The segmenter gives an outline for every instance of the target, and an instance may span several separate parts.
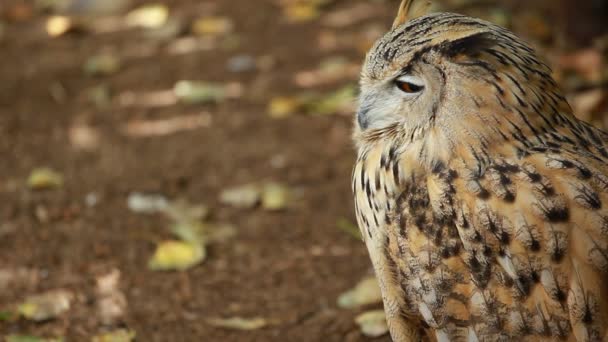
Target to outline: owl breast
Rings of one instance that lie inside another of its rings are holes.
[[[473,163],[460,160],[431,162],[424,165],[417,161],[418,153],[410,153],[416,147],[398,143],[368,145],[361,150],[353,174],[353,185],[357,218],[382,288],[388,320],[394,337],[410,323],[431,340],[458,341],[506,341],[518,338],[531,341],[560,339],[584,341],[600,340],[604,337],[608,306],[605,280],[608,267],[608,212],[601,203],[608,201],[605,162],[579,151],[560,151],[554,155],[542,149],[528,155],[504,157]]]

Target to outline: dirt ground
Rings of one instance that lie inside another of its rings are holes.
[[[296,94],[302,90],[292,79],[296,72],[317,68],[320,60],[337,54],[359,64],[364,55],[361,33],[389,27],[397,1],[372,2],[374,10],[352,24],[339,27],[323,24],[323,17],[367,1],[333,1],[318,20],[295,24],[286,21],[277,1],[208,1],[178,0],[164,1],[175,15],[186,20],[209,14],[231,17],[238,35],[238,45],[174,54],[169,52],[170,41],[149,39],[139,30],[121,30],[98,33],[77,32],[50,39],[43,30],[46,13],[10,14],[10,5],[31,2],[1,0],[13,20],[7,20],[0,49],[0,270],[26,273],[4,289],[0,279],[0,312],[31,295],[54,289],[66,289],[76,294],[69,310],[52,320],[36,324],[24,319],[0,320],[0,336],[23,334],[51,337],[63,336],[68,341],[83,341],[112,327],[124,326],[137,332],[137,341],[367,341],[352,319],[362,311],[337,308],[336,297],[372,271],[364,245],[335,226],[340,217],[354,222],[349,177],[355,154],[350,139],[352,117],[348,115],[293,115],[282,120],[268,117],[267,104],[276,96]],[[133,192],[152,193],[208,205],[214,221],[230,223],[238,229],[234,239],[210,245],[205,262],[185,272],[154,272],[146,267],[157,242],[170,237],[162,214],[143,215],[130,211],[126,199]],[[178,80],[200,80],[240,84],[242,95],[212,104],[177,104],[151,106],[128,99],[135,95],[171,89]],[[268,180],[281,182],[298,191],[300,197],[287,209],[279,212],[229,207],[219,202],[218,195],[226,187]],[[96,278],[117,269],[120,273],[119,288],[126,297],[127,308],[121,319],[108,325],[97,316]],[[125,125],[136,120],[157,120],[192,114],[201,114],[208,122],[195,129],[154,136],[135,136],[125,133]],[[120,72],[94,77],[83,74],[82,66],[90,56],[103,51],[125,54]],[[248,331],[221,329],[205,323],[208,317],[265,317],[274,322],[265,328]],[[32,169],[49,166],[64,175],[64,184],[55,190],[33,191],[24,184]],[[227,72],[226,61],[236,55],[271,56],[272,65],[263,71]],[[109,106],[92,106],[86,92],[102,83],[112,91]],[[96,142],[83,148],[73,130],[84,125],[95,132]],[[357,80],[352,74],[331,85],[317,87],[321,91]],[[389,341],[387,335],[375,340]]]

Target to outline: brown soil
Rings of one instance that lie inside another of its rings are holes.
[[[269,1],[210,1],[200,4],[196,1],[173,0],[169,6],[185,17],[200,14],[203,8],[234,19],[242,44],[234,51],[215,50],[174,56],[161,52],[128,60],[121,72],[104,78],[83,77],[82,65],[89,56],[105,49],[120,51],[145,47],[138,31],[90,35],[77,33],[51,40],[40,29],[42,18],[11,25],[0,45],[0,204],[0,268],[25,267],[43,271],[45,278],[0,293],[0,309],[33,294],[56,288],[69,288],[79,295],[68,314],[47,323],[0,322],[0,334],[25,333],[46,336],[66,336],[68,341],[82,341],[105,328],[96,316],[94,294],[95,278],[115,268],[121,271],[121,287],[128,299],[128,311],[123,324],[137,331],[139,341],[365,341],[352,319],[356,312],[336,308],[336,297],[371,271],[364,245],[335,227],[339,217],[353,218],[349,181],[353,152],[350,141],[351,118],[295,116],[286,120],[272,120],[265,114],[266,102],[274,96],[294,92],[291,77],[295,71],[315,67],[323,54],[313,47],[319,30],[314,24],[290,25],[279,19],[282,12]],[[213,210],[214,220],[233,223],[238,229],[237,237],[227,243],[211,245],[205,263],[187,272],[160,273],[147,270],[146,263],[154,249],[154,243],[167,235],[163,218],[134,214],[127,209],[126,196],[132,191],[157,192],[172,198],[184,197],[193,202],[208,204]],[[241,81],[247,92],[259,94],[208,106],[179,105],[157,109],[112,107],[98,110],[84,100],[84,90],[104,82],[116,93],[170,89],[177,80]],[[222,188],[262,180],[278,180],[303,191],[303,197],[294,207],[282,212],[245,211],[220,205],[216,200]],[[121,126],[133,118],[164,118],[203,111],[212,113],[211,127],[161,137],[132,139],[121,132]],[[225,59],[236,54],[273,55],[278,61],[271,73],[228,74],[225,69]],[[206,325],[205,317],[260,316],[278,321],[275,326],[250,332],[229,331]],[[43,192],[28,191],[22,184],[32,169],[46,165],[62,172],[66,181],[62,189]],[[101,144],[93,151],[76,150],[69,141],[69,128],[76,122],[85,122],[101,132]],[[89,209],[83,202],[89,193],[98,194],[99,204]],[[285,168],[272,168],[271,159],[277,155],[285,157]],[[49,219],[40,221],[35,211],[47,210]],[[50,94],[59,87],[66,93],[58,100]]]
[[[0,269],[28,268],[44,276],[0,292],[0,312],[29,295],[63,287],[78,294],[71,309],[57,319],[40,324],[19,320],[0,323],[0,336],[15,333],[66,337],[68,341],[83,341],[107,328],[96,315],[95,278],[117,268],[121,273],[120,286],[127,298],[128,310],[121,324],[137,331],[139,341],[366,341],[352,319],[360,310],[340,310],[335,298],[372,270],[363,244],[335,227],[341,216],[354,221],[349,180],[354,151],[350,140],[351,116],[296,116],[283,120],[270,119],[265,106],[272,97],[299,92],[291,80],[295,72],[316,67],[321,59],[338,53],[360,62],[364,54],[355,45],[327,53],[318,48],[318,37],[326,28],[316,22],[294,25],[286,23],[275,1],[210,1],[176,0],[164,1],[184,19],[208,13],[232,17],[241,43],[235,50],[217,49],[174,56],[166,53],[166,43],[151,44],[136,31],[98,34],[75,33],[50,40],[41,28],[44,17],[38,16],[8,26],[0,48]],[[127,195],[133,191],[158,193],[211,206],[214,221],[228,222],[238,227],[238,236],[227,242],[210,245],[207,261],[191,270],[183,272],[152,272],[145,267],[157,241],[168,237],[165,218],[132,213],[126,206]],[[181,79],[242,83],[245,96],[211,105],[178,105],[156,108],[111,106],[99,109],[86,101],[86,90],[102,83],[108,85],[115,95],[130,91],[135,93],[168,89]],[[302,198],[285,212],[235,209],[218,203],[218,193],[226,187],[263,180],[281,181],[302,192]],[[134,138],[123,134],[122,125],[133,119],[165,118],[208,111],[212,118],[211,126],[160,137]],[[106,77],[86,77],[81,68],[89,56],[107,50],[127,53],[142,52],[149,47],[150,53],[128,58],[121,72]],[[58,190],[32,192],[22,185],[33,168],[49,166],[63,173],[66,184]],[[239,54],[275,56],[277,63],[270,72],[227,73],[226,59]],[[245,332],[218,329],[205,323],[206,317],[266,317],[276,322],[268,328]],[[75,148],[70,139],[70,127],[83,122],[100,132],[100,144],[89,152]],[[378,14],[362,23],[389,26],[395,2],[378,2]],[[87,194],[96,193],[100,202],[92,208],[84,204]],[[329,10],[349,7],[354,1],[337,1]],[[286,160],[284,167],[272,166],[277,156]],[[339,29],[339,34],[358,32],[357,27]]]

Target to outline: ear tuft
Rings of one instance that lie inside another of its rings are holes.
[[[402,0],[397,16],[394,21],[392,27],[393,29],[411,20],[426,14],[430,5],[430,1],[424,0]]]
[[[446,41],[439,46],[439,50],[448,57],[454,57],[458,55],[462,55],[473,56],[485,49],[493,47],[496,43],[496,41],[492,34],[488,32],[481,32],[451,41]]]

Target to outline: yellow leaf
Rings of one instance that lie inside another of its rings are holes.
[[[215,35],[224,34],[232,31],[233,27],[233,23],[229,18],[223,17],[208,17],[196,20],[192,25],[192,32],[197,35]]]
[[[262,328],[268,325],[268,323],[266,319],[258,317],[249,319],[238,317],[235,317],[226,319],[216,318],[207,319],[207,323],[213,326],[225,328],[229,329],[242,330],[254,330]]]
[[[64,16],[52,16],[47,20],[46,25],[46,30],[48,35],[52,37],[57,37],[63,35],[69,31],[73,28],[73,24],[72,20],[68,17]]]
[[[319,12],[318,6],[313,3],[298,3],[287,6],[285,9],[285,14],[290,21],[295,22],[303,22],[313,20],[319,17],[320,13]]]
[[[72,294],[70,292],[63,290],[57,290],[53,291],[50,291],[43,294],[29,297],[22,303],[17,308],[18,313],[24,318],[35,321],[45,321],[56,317],[69,309],[72,298]]]
[[[387,325],[386,318],[385,314],[383,310],[371,310],[373,311],[368,311],[361,314],[356,317],[355,321],[359,326],[362,332],[365,336],[372,337],[378,337],[387,334],[389,330]]]
[[[63,182],[63,178],[60,174],[53,170],[48,168],[39,168],[32,171],[27,181],[28,187],[35,190],[43,189],[56,188],[62,186]]]
[[[152,29],[153,28],[159,28],[165,24],[169,16],[169,9],[165,5],[159,4],[150,4],[138,8],[128,13],[125,19],[126,25],[137,27]]]
[[[264,185],[262,192],[261,201],[262,208],[268,210],[279,210],[283,209],[287,207],[290,195],[289,189],[285,186],[280,184],[274,183],[268,183]]]
[[[278,97],[271,100],[268,106],[268,112],[270,117],[277,119],[286,117],[291,115],[298,111],[302,106],[301,102],[298,98],[292,97]]]
[[[117,330],[101,334],[93,337],[91,342],[129,342],[134,341],[136,336],[136,332],[132,330],[122,329]]]
[[[338,299],[338,306],[344,308],[353,308],[376,303],[382,302],[382,295],[379,286],[375,277],[368,277],[363,279],[352,289],[340,295]]]
[[[158,245],[154,254],[148,265],[151,270],[186,270],[198,264],[203,261],[206,255],[204,247],[201,244],[181,241],[170,240],[162,242]]]
[[[220,194],[219,199],[221,203],[241,208],[253,208],[259,202],[261,194],[261,188],[254,184],[248,184],[240,186],[223,190]]]

